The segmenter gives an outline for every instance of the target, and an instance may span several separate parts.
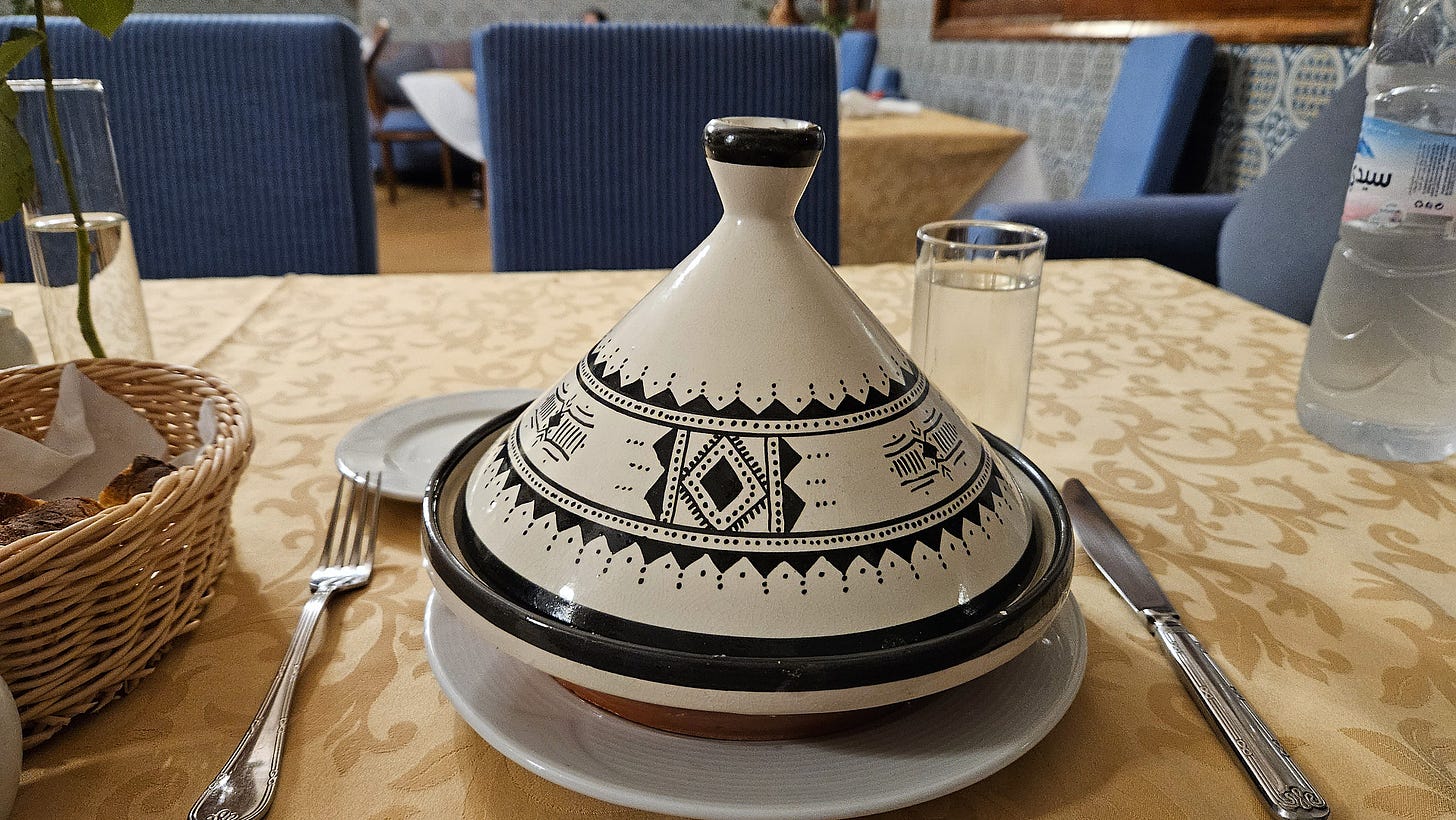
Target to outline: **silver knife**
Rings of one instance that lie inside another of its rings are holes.
[[[1316,820],[1329,817],[1329,807],[1274,736],[1198,642],[1181,623],[1179,615],[1144,562],[1080,481],[1071,478],[1063,486],[1064,499],[1082,547],[1119,594],[1146,619],[1149,630],[1159,638],[1178,670],[1184,684],[1212,726],[1216,728],[1258,788],[1272,814],[1287,820]]]

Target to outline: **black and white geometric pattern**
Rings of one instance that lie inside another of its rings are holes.
[[[654,446],[662,472],[647,492],[646,501],[658,520],[722,531],[783,533],[792,529],[805,505],[785,480],[801,459],[782,438],[724,435],[675,429],[662,436]]]
[[[700,524],[722,531],[731,531],[766,504],[768,497],[767,478],[761,475],[761,467],[753,462],[740,440],[727,436],[718,436],[697,454],[682,476],[680,485],[689,510]]]
[[[896,435],[884,445],[885,455],[900,480],[900,485],[913,492],[929,490],[939,478],[951,478],[951,465],[960,465],[965,459],[965,444],[961,435],[937,408],[932,408],[924,420],[912,423],[910,433]]]
[[[562,384],[552,394],[545,397],[536,409],[534,420],[536,432],[546,449],[548,457],[555,461],[568,461],[573,453],[584,444],[588,430],[594,427],[592,415],[587,409],[571,401]]]

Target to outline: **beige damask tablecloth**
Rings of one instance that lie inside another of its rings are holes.
[[[1381,464],[1335,452],[1301,431],[1291,410],[1305,327],[1143,261],[1092,261],[1047,263],[1025,451],[1055,479],[1083,479],[1140,549],[1194,629],[1344,818],[1437,818],[1456,812],[1456,460],[1432,465]],[[334,483],[332,447],[353,424],[386,406],[422,396],[487,387],[548,385],[658,279],[654,272],[486,276],[306,277],[209,283],[148,281],[145,286],[159,354],[192,361],[232,382],[253,406],[258,445],[234,505],[239,548],[197,630],[183,639],[133,693],[75,724],[28,755],[15,818],[182,817],[233,747],[268,685],[296,619]],[[644,814],[575,795],[504,759],[457,717],[433,681],[423,650],[422,610],[430,586],[420,565],[417,508],[393,503],[385,511],[376,581],[327,616],[295,701],[275,818],[637,818]],[[1072,588],[1086,615],[1091,650],[1085,682],[1061,725],[1024,757],[973,787],[893,815],[902,818],[1223,818],[1264,816],[1254,792],[1187,698],[1153,639],[1081,556]],[[894,331],[909,331],[910,266],[848,268],[844,276]],[[23,327],[43,339],[31,288],[6,284],[0,302],[16,308]]]
[[[954,217],[1007,161],[1028,136],[1019,130],[926,108],[918,114],[859,118],[841,117],[840,135],[841,260],[844,264],[913,261],[916,253],[915,232],[922,224]]]

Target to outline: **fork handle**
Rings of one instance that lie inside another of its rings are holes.
[[[289,710],[298,675],[314,630],[332,590],[324,588],[313,593],[305,604],[281,665],[254,719],[234,752],[191,810],[188,820],[254,820],[266,814],[272,802],[280,766]]]

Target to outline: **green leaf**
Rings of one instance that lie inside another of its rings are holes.
[[[30,51],[42,41],[43,37],[39,32],[33,29],[19,28],[12,30],[7,40],[0,44],[0,75],[8,74]]]
[[[108,37],[112,36],[133,9],[135,0],[67,0],[67,9],[81,19],[83,23]]]
[[[0,220],[6,220],[18,213],[22,202],[31,192],[34,185],[34,176],[30,151],[15,122],[19,102],[14,92],[0,82]]]
[[[22,201],[32,192],[34,177],[30,151],[16,124],[20,99],[8,86],[0,81],[0,220],[5,220],[19,212]],[[8,38],[0,46],[0,78],[10,72],[44,38],[37,30],[20,28],[12,30]]]

